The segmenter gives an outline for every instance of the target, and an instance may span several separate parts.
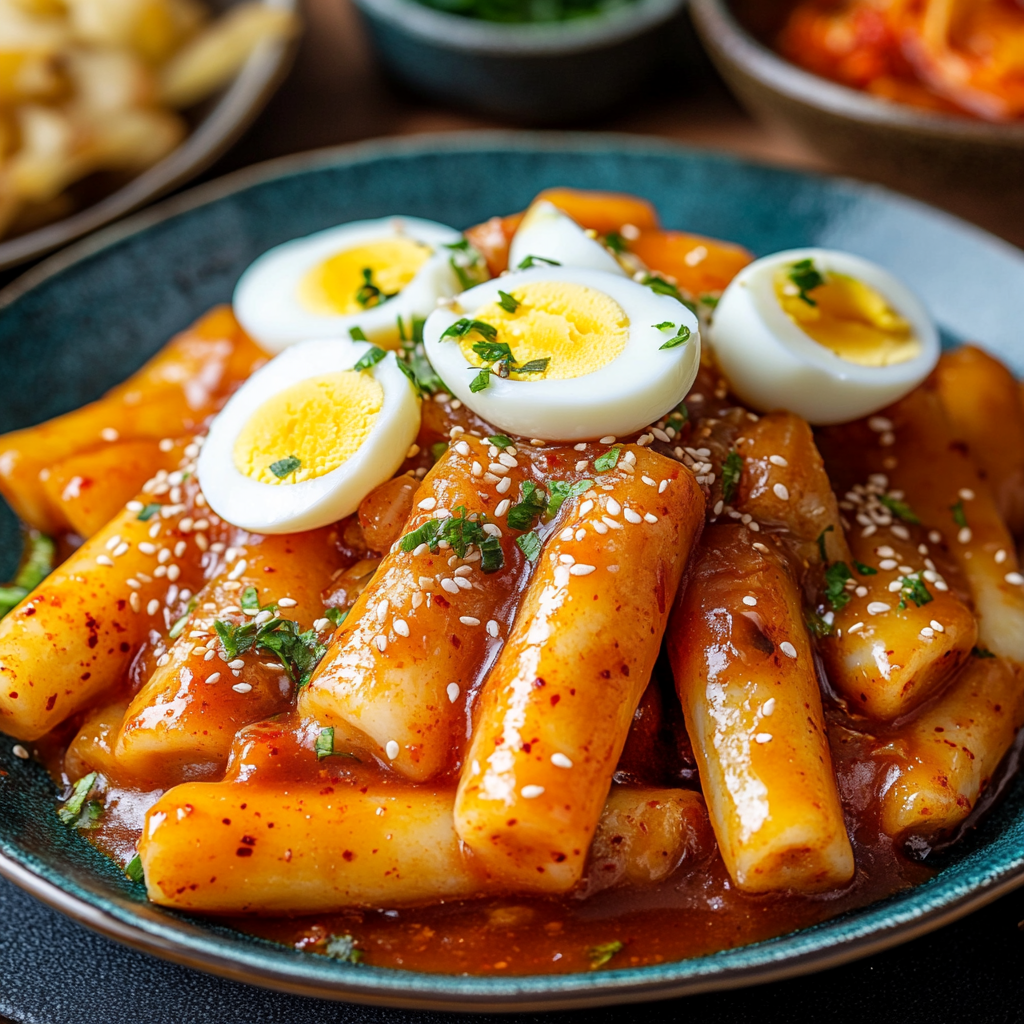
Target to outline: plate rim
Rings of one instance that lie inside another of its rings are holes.
[[[361,967],[337,970],[329,977],[316,970],[295,972],[294,964],[261,962],[257,968],[232,952],[208,948],[223,945],[215,935],[188,936],[187,917],[170,916],[160,927],[101,897],[95,902],[60,887],[31,866],[14,846],[9,853],[0,847],[0,875],[64,915],[115,941],[154,956],[231,980],[300,995],[400,1008],[492,1012],[520,1012],[583,1008],[664,999],[785,979],[837,966],[906,942],[956,920],[1024,884],[1024,856],[998,870],[984,869],[965,891],[923,910],[906,907],[895,917],[833,944],[715,971],[712,960],[755,948],[760,942],[704,957],[649,966],[569,975],[467,976]],[[251,166],[192,188],[83,239],[32,268],[0,291],[0,310],[59,273],[169,219],[262,183],[322,168],[355,165],[389,157],[485,150],[682,155],[789,174],[841,186],[861,196],[876,195],[971,234],[976,242],[1020,261],[1024,254],[1013,245],[957,217],[886,188],[845,177],[792,168],[651,137],[610,133],[468,131],[435,133],[341,145],[281,157]],[[857,914],[883,913],[888,900],[853,911]],[[707,973],[684,973],[697,960],[712,964]]]

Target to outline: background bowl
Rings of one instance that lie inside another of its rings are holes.
[[[506,24],[484,21],[436,10],[413,0],[355,0],[386,69],[402,83],[441,101],[530,124],[556,124],[593,114],[639,91],[657,69],[689,48],[689,28],[683,13],[685,0],[635,0],[606,13],[556,23]]]
[[[0,271],[37,258],[111,222],[163,195],[197,175],[227,150],[254,120],[287,74],[297,47],[296,39],[266,42],[255,50],[234,80],[222,93],[187,114],[191,130],[179,146],[164,158],[107,196],[71,215],[37,229],[0,241]],[[263,0],[270,6],[296,11],[299,0]],[[218,14],[241,0],[221,0],[210,4]]]
[[[845,249],[881,263],[906,281],[924,300],[949,343],[973,337],[1024,375],[1024,254],[961,221],[874,187],[764,167],[649,140],[601,135],[468,134],[353,146],[276,161],[194,189],[47,260],[0,294],[0,346],[5,369],[0,378],[0,431],[22,427],[79,406],[119,381],[210,306],[230,300],[237,277],[257,255],[280,242],[342,222],[399,213],[435,219],[463,228],[496,214],[523,209],[540,189],[560,185],[633,192],[655,203],[666,226],[738,241],[759,255],[806,244]],[[55,815],[55,787],[39,764],[14,757],[11,742],[0,742],[0,873],[63,912],[113,938],[168,959],[232,978],[309,995],[435,1009],[528,1010],[634,1001],[743,985],[813,971],[894,945],[953,920],[1024,883],[1024,775],[1013,780],[999,805],[941,861],[934,879],[870,906],[793,934],[680,962],[566,975],[472,977],[355,966],[249,937],[218,921],[191,917],[146,902],[144,890]],[[107,981],[108,1019],[137,1019],[140,990]],[[0,502],[0,578],[13,571],[19,544],[14,516]],[[82,986],[82,971],[64,970],[56,983]],[[22,942],[16,919],[4,924]]]
[[[1024,204],[1024,124],[996,124],[889,102],[830,81],[795,66],[770,49],[770,41],[776,36],[793,4],[784,0],[692,0],[691,11],[695,27],[715,65],[742,103],[763,122],[794,135],[846,173],[877,180],[912,191],[928,191],[929,187],[951,185],[981,192],[999,189],[1020,209]]]

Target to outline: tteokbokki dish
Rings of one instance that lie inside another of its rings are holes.
[[[886,269],[847,252],[803,248],[755,259],[739,246],[664,228],[643,199],[552,188],[521,214],[494,218],[465,232],[403,215],[341,226],[272,248],[241,276],[231,308],[215,308],[95,404],[0,438],[0,491],[25,524],[26,552],[16,581],[0,591],[0,727],[21,757],[41,760],[60,788],[53,813],[118,863],[155,903],[343,960],[429,971],[520,974],[616,968],[695,956],[805,927],[932,877],[934,852],[955,842],[999,792],[1024,714],[1024,586],[1015,541],[1024,529],[1024,408],[1018,383],[1004,366],[973,345],[942,353],[929,311]]]

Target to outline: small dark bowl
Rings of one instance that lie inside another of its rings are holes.
[[[796,136],[845,172],[918,192],[949,186],[980,192],[1000,190],[1024,199],[1024,124],[995,124],[961,116],[942,114],[887,101],[818,77],[790,63],[770,49],[768,43],[777,34],[792,4],[770,0],[691,0],[693,22],[713,62],[742,103],[759,119]]]
[[[638,0],[602,14],[558,23],[504,24],[472,19],[427,7],[413,0],[355,0],[383,62],[393,76],[410,87],[443,102],[529,124],[563,123],[591,115],[637,92],[653,73],[685,45],[686,26],[683,10],[686,0]]]

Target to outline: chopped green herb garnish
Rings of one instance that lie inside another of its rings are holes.
[[[669,415],[667,418],[669,422],[677,431],[684,424],[689,421],[689,412],[685,401],[679,404]],[[677,421],[678,425],[672,421]]]
[[[301,467],[301,460],[294,456],[287,456],[272,463],[269,468],[278,478],[283,478],[296,471]]]
[[[915,605],[919,607],[932,601],[933,597],[919,574],[900,577],[901,583],[899,609],[906,609],[908,599],[913,601]]]
[[[516,312],[521,303],[510,294],[499,289],[499,304],[503,309],[512,314]]]
[[[558,266],[562,265],[558,261],[538,256],[528,255],[519,263],[517,269],[528,269],[538,264],[544,264],[552,266]]]
[[[355,341],[365,342],[369,341],[363,330],[358,326],[353,326],[349,331],[350,338]]]
[[[742,475],[743,463],[743,457],[733,448],[723,461],[721,474],[722,486],[722,497],[724,502],[728,504],[735,498]]]
[[[547,517],[553,517],[557,514],[565,500],[577,497],[585,493],[594,485],[594,481],[587,479],[570,485],[564,481],[553,480],[548,483],[549,498],[546,513]]]
[[[443,341],[447,338],[463,338],[474,331],[490,342],[496,339],[497,329],[492,325],[482,321],[465,318],[461,318],[446,329],[441,335],[439,340]]]
[[[92,828],[96,828],[105,811],[105,807],[103,803],[97,800],[91,800],[86,806],[86,811],[87,827]]]
[[[75,823],[81,814],[84,804],[98,777],[98,773],[94,771],[79,779],[73,787],[72,793],[62,806],[58,810],[58,816],[63,823],[69,825]]]
[[[950,506],[950,510],[954,521],[958,527],[963,528],[968,527],[968,523],[962,500],[958,500],[954,505]]]
[[[198,604],[198,597],[193,597],[189,602],[185,612],[172,626],[168,634],[169,639],[176,639],[184,630],[190,618],[192,613]]]
[[[258,593],[255,587],[249,586],[243,590],[239,603],[243,612],[259,613],[259,606]]]
[[[450,265],[458,278],[462,290],[466,290],[488,279],[489,276],[486,263],[479,251],[464,237],[458,243],[444,244],[453,254],[449,261]]]
[[[470,383],[470,392],[477,393],[488,388],[492,374],[490,368],[485,368],[480,370]]]
[[[364,958],[364,953],[355,947],[355,938],[349,934],[343,935],[331,935],[325,944],[324,949],[326,955],[338,960],[355,964],[360,963]]]
[[[626,241],[619,232],[611,231],[604,236],[604,245],[617,255],[621,255],[629,250]]]
[[[464,505],[455,508],[455,514],[443,520],[431,519],[400,539],[400,550],[410,553],[424,543],[432,553],[437,553],[441,540],[446,541],[458,558],[464,558],[471,545],[476,545],[481,552],[481,569],[486,573],[497,571],[504,565],[502,550],[497,538],[492,536],[483,529],[485,517],[475,519],[468,516]]]
[[[220,639],[224,661],[230,661],[252,650],[262,650],[274,654],[292,681],[301,687],[307,684],[314,669],[326,651],[326,646],[320,643],[315,630],[300,632],[301,627],[294,621],[275,617],[257,626],[254,621],[236,625],[220,620],[214,621],[214,628]]]
[[[354,364],[353,369],[360,372],[370,369],[386,357],[387,352],[378,346],[373,346]]]
[[[879,495],[878,500],[898,518],[910,524],[917,525],[921,522],[919,518],[905,502],[898,500],[887,495]]]
[[[806,622],[809,632],[816,637],[820,638],[828,636],[832,634],[833,630],[831,623],[816,611],[812,611],[807,614]]]
[[[677,287],[659,275],[647,273],[641,283],[648,287],[657,294],[667,295],[672,297],[689,308],[692,308],[692,304],[687,302]]]
[[[523,534],[516,538],[516,543],[529,562],[536,561],[540,553],[542,546],[541,538],[534,532]]]
[[[489,443],[500,449],[504,449],[513,446],[514,442],[511,438],[505,435],[492,435],[486,439]]]
[[[706,294],[699,297],[700,304],[704,305],[711,309],[715,309],[719,303],[720,299],[714,295]]]
[[[128,877],[130,881],[138,883],[144,881],[144,874],[143,867],[140,855],[136,854],[124,869],[124,873]]]
[[[607,964],[624,948],[624,944],[620,940],[615,940],[610,942],[601,944],[593,947],[588,950],[588,955],[591,962],[591,970],[596,970]]]
[[[829,560],[827,555],[826,546],[826,534],[834,531],[834,525],[829,525],[820,533],[817,539],[817,544],[819,549],[821,561],[827,564]]]
[[[362,268],[363,283],[356,292],[356,301],[364,308],[375,306],[392,297],[398,293],[384,293],[380,287],[373,281],[373,268]]]
[[[361,760],[350,752],[336,751],[334,746],[335,732],[334,726],[322,729],[319,733],[315,742],[314,748],[318,761],[330,756],[337,756],[346,757],[357,761]]]
[[[808,258],[797,262],[792,265],[788,274],[789,280],[799,289],[799,297],[807,304],[811,306],[817,306],[816,300],[812,299],[807,293],[825,284],[825,279],[814,266],[812,259]]]
[[[348,610],[342,610],[336,607],[325,608],[324,617],[327,618],[336,629],[344,622],[348,615]]]
[[[447,442],[440,441],[433,443],[430,447],[430,452],[433,459],[436,463],[447,451],[449,446]]]
[[[679,346],[690,340],[691,334],[689,327],[685,325],[681,325],[676,335],[659,346],[659,350],[671,349]]]
[[[861,562],[854,560],[853,565],[858,573],[863,576],[871,576],[877,574],[878,570]]]
[[[835,611],[841,610],[852,598],[845,588],[845,583],[853,577],[846,563],[839,561],[829,565],[825,573],[825,596]]]
[[[522,484],[520,500],[507,511],[507,523],[510,528],[521,531],[526,531],[532,529],[540,515],[544,513],[548,506],[548,501],[544,491],[538,489],[532,481],[527,481]]]
[[[404,359],[398,359],[399,366],[413,382],[421,393],[433,394],[446,389],[444,383],[436,373],[426,356],[423,344],[423,326],[425,322],[423,318],[413,316],[407,325],[400,317],[396,318],[402,346]]]
[[[610,471],[616,467],[622,450],[620,446],[615,446],[594,460],[594,467],[596,471],[601,472]]]
[[[162,507],[160,503],[149,503],[137,514],[136,519],[140,521],[147,521],[159,512]]]
[[[971,651],[971,656],[981,659],[995,658],[996,656],[992,651],[984,647],[974,646]]]
[[[483,362],[490,363],[502,361],[511,363],[515,361],[513,354],[507,343],[491,341],[482,341],[473,344],[472,349],[480,357]]]
[[[676,324],[672,322],[668,321],[664,321],[656,325],[652,325],[654,329],[661,330],[676,330]]]
[[[519,373],[540,373],[545,372],[550,362],[550,357],[538,358],[540,359],[531,360],[521,365],[513,365],[511,368],[512,372]]]
[[[409,380],[418,394],[422,394],[422,388],[414,372],[407,362],[402,358],[396,356],[396,364],[405,377]]]

